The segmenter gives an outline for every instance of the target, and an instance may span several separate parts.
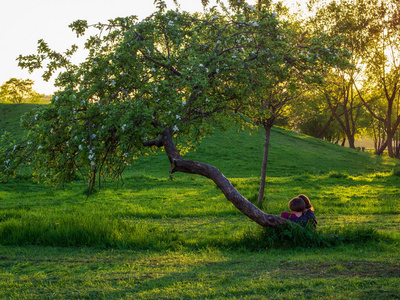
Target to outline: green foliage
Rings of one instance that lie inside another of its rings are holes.
[[[0,103],[13,103],[15,104],[25,102],[30,102],[34,103],[40,101],[42,97],[37,93],[33,90],[33,86],[34,82],[29,79],[24,80],[22,79],[12,78],[0,86]]]
[[[54,96],[50,105],[31,112],[23,117],[23,124],[28,131],[27,137],[3,151],[0,160],[3,177],[8,178],[15,175],[19,166],[28,160],[36,178],[57,185],[72,181],[78,171],[92,187],[106,177],[120,178],[123,171],[140,156],[152,152],[142,144],[160,137],[161,133],[166,130],[173,132],[182,153],[196,146],[203,137],[210,134],[215,127],[225,128],[237,122],[243,123],[240,113],[256,117],[261,114],[270,115],[271,111],[254,100],[263,97],[266,89],[271,88],[278,82],[290,82],[289,87],[293,91],[297,87],[290,74],[301,74],[307,82],[319,81],[320,75],[314,68],[344,63],[347,54],[338,48],[334,55],[326,49],[336,47],[324,36],[304,36],[301,40],[296,27],[285,21],[280,20],[270,5],[260,5],[255,9],[241,2],[232,7],[234,13],[210,9],[201,14],[167,10],[163,1],[156,1],[158,11],[138,23],[136,16],[110,20],[108,24],[95,24],[95,28],[104,33],[88,38],[85,47],[90,54],[81,65],[73,65],[70,59],[77,49],[74,45],[64,53],[55,52],[42,40],[38,41],[38,55],[20,56],[19,65],[32,71],[47,64],[43,77],[48,80],[58,69],[66,70],[57,77],[56,84],[60,89]],[[88,27],[86,21],[79,20],[69,25],[80,37]]]
[[[5,215],[1,215],[2,221],[0,232],[1,245],[18,245],[22,246],[26,245],[68,247],[89,247],[112,248],[149,249],[160,250],[164,248],[174,248],[173,244],[176,243],[177,245],[181,242],[177,233],[172,229],[166,229],[159,226],[152,226],[146,223],[136,222],[129,223],[121,221],[120,219],[112,219],[100,214],[71,213],[57,218],[42,215],[39,217],[30,216],[24,214],[22,224],[20,219],[22,215],[10,212]]]
[[[364,245],[367,243],[376,243],[381,241],[392,242],[397,241],[388,234],[378,232],[374,227],[362,225],[344,226],[337,228],[324,229],[324,231],[316,231],[312,226],[304,228],[293,224],[289,224],[276,229],[270,228],[263,228],[261,227],[256,230],[252,230],[245,233],[244,238],[239,244],[248,246],[250,249],[257,250],[272,248],[292,249],[297,248],[315,248],[334,247],[352,244],[359,245]]]

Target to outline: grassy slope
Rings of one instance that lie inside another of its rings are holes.
[[[328,299],[386,299],[399,297],[400,272],[398,245],[399,215],[400,177],[393,175],[393,169],[397,168],[397,161],[351,150],[275,127],[272,136],[268,173],[265,211],[277,214],[286,209],[288,200],[300,192],[309,195],[316,210],[320,231],[332,231],[354,224],[374,225],[382,232],[394,235],[395,239],[328,248],[269,249],[252,253],[247,246],[238,247],[247,233],[256,231],[257,227],[230,204],[209,180],[188,174],[174,174],[174,181],[168,180],[169,165],[164,154],[141,159],[127,171],[124,177],[125,185],[117,189],[117,183],[108,183],[102,191],[87,199],[82,193],[84,185],[78,181],[64,190],[56,190],[36,183],[29,179],[16,179],[0,186],[0,251],[0,298],[17,299],[47,298],[126,299],[185,298],[250,298],[299,299],[303,298]],[[263,144],[263,132],[252,134],[230,132],[226,134],[217,133],[205,140],[197,150],[186,157],[215,165],[225,174],[246,197],[253,199],[257,192]],[[20,118],[11,110],[0,122],[15,131],[14,122]],[[6,116],[13,116],[14,121],[9,121]]]
[[[3,131],[7,131],[13,133],[17,137],[21,136],[23,132],[19,124],[20,119],[23,114],[29,111],[38,106],[37,104],[10,104],[0,103],[0,135]]]

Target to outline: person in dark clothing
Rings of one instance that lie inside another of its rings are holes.
[[[299,217],[291,219],[288,219],[292,222],[297,223],[303,227],[306,227],[309,222],[315,229],[317,224],[317,222],[314,213],[311,209],[309,209]]]
[[[314,210],[308,197],[302,194],[290,200],[289,207],[292,213],[287,212],[283,212],[281,215],[282,218],[289,219],[289,221],[296,223],[305,228],[309,222],[316,229],[317,222],[314,214]]]

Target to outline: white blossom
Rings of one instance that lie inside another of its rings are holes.
[[[94,139],[96,136],[96,134],[92,134],[91,137],[91,139]]]
[[[39,150],[43,148],[42,144],[41,146],[40,144],[37,149]]]
[[[14,145],[13,150],[14,152],[16,150],[17,146],[18,145]]]
[[[59,98],[57,95],[55,98],[55,100],[56,102]]]
[[[169,21],[168,24],[168,26],[174,26],[174,22],[173,21]]]
[[[125,131],[127,125],[125,124],[124,123],[121,127],[122,131]]]
[[[182,104],[182,106],[186,105],[186,101],[183,101]]]
[[[95,162],[93,161],[91,161],[91,166],[94,167],[95,166]]]
[[[154,67],[149,70],[152,72],[156,72],[156,69]]]
[[[258,27],[260,25],[255,21],[251,24],[255,27]]]
[[[69,147],[69,141],[66,142],[67,147]]]
[[[277,17],[277,13],[275,12],[272,13],[273,17]]]
[[[83,149],[82,145],[79,145],[78,148],[79,150],[83,150]]]
[[[179,127],[178,129],[177,125],[173,125],[175,126],[171,129],[175,132],[179,131]]]
[[[216,15],[214,15],[212,19],[214,20],[220,18]]]
[[[252,5],[248,5],[247,8],[251,10],[255,10],[254,6]]]
[[[176,116],[175,115],[176,119],[181,120],[181,116],[177,115]]]
[[[217,45],[221,43],[220,39],[219,41],[218,39],[216,43],[217,43]]]

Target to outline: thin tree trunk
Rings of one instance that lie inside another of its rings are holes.
[[[265,134],[265,140],[264,147],[263,160],[261,173],[261,177],[259,190],[257,202],[259,204],[262,202],[264,195],[266,180],[266,172],[267,168],[268,156],[270,140],[271,128],[273,127],[268,124],[264,124]]]
[[[317,133],[316,138],[321,138],[322,134],[326,131],[331,123],[334,119],[335,118],[331,115],[329,119],[322,129]]]
[[[185,160],[180,155],[173,141],[171,130],[165,130],[160,138],[144,143],[145,146],[151,146],[164,147],[166,153],[170,161],[172,168],[171,173],[177,172],[181,172],[200,175],[208,178],[214,181],[214,182],[224,194],[227,200],[231,202],[235,207],[252,220],[264,227],[275,227],[287,223],[287,220],[271,214],[267,214],[263,212],[239,193],[225,176],[215,167],[201,162]]]
[[[349,145],[349,148],[355,149],[355,142],[354,135],[350,134],[346,134]],[[343,144],[342,147],[344,144],[343,142]]]

